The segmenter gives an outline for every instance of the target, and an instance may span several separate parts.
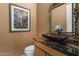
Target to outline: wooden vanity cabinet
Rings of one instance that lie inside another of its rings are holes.
[[[46,53],[42,51],[42,50],[37,47],[35,47],[35,51],[34,55],[37,56],[45,56],[46,54]]]
[[[54,48],[49,47],[46,45],[42,43],[35,40],[34,39],[35,48],[34,52],[34,56],[67,56],[67,55],[59,51],[54,49]]]

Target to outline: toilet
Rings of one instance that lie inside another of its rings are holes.
[[[24,55],[27,56],[33,56],[34,52],[35,45],[34,47],[34,45],[30,45],[30,46],[25,47],[24,51]]]

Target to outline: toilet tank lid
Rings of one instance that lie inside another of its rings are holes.
[[[34,50],[35,45],[34,47],[34,45],[29,45],[31,46],[28,46],[24,49],[27,50]]]

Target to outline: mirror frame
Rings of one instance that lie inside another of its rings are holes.
[[[76,12],[77,8],[77,4],[76,3],[72,3],[72,32],[63,32],[66,33],[71,33],[77,35],[78,35],[77,32],[77,17],[78,19],[77,14],[79,13]],[[52,10],[64,4],[67,4],[65,3],[52,3],[51,5],[50,3],[48,14],[49,12],[49,24],[50,28],[49,29],[49,33],[53,32],[51,31],[52,27],[51,28],[52,24],[51,26],[51,20]],[[74,15],[74,19],[73,17]],[[74,22],[74,20],[75,20],[75,21]]]
[[[79,35],[78,30],[78,26],[77,28],[78,22],[78,8],[77,10],[78,6],[77,3],[73,3],[72,7],[73,5],[73,16],[72,14],[73,18],[74,21],[74,17],[75,18],[75,22],[73,21],[74,25],[73,23],[74,29],[72,30],[75,30],[75,35],[78,36]]]

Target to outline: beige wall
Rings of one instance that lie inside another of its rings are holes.
[[[47,33],[49,31],[49,27],[48,12],[49,4],[46,3],[42,4],[44,3],[36,4],[30,3],[26,4],[28,3],[24,4],[25,3],[21,4],[23,3],[18,4],[20,3],[16,4],[17,5],[27,8],[31,9],[31,31],[29,32],[10,32],[9,29],[10,28],[9,25],[10,25],[9,22],[9,5],[7,4],[0,4],[0,15],[1,13],[0,18],[0,55],[19,55],[23,53],[24,47],[25,47],[31,44],[34,36],[38,35],[36,34],[41,35],[43,33]]]
[[[15,4],[29,9],[31,9],[31,31],[29,32],[10,32],[9,29],[10,28],[9,25],[10,25],[9,22],[9,5],[7,4],[0,4],[0,55],[15,55],[13,54],[18,55],[20,55],[23,51],[24,47],[29,46],[27,45],[31,44],[33,37],[34,36],[36,36],[36,4],[32,4],[28,3],[29,4]]]
[[[9,22],[9,4],[5,3],[7,4],[0,4],[0,15],[1,13],[0,18],[0,55],[21,55],[23,53],[24,47],[25,47],[31,44],[34,36],[39,35],[39,36],[43,33],[47,33],[48,32],[50,28],[49,27],[48,12],[49,4],[45,3],[36,4],[30,3],[25,3],[27,4],[22,3],[18,4],[20,3],[16,4],[17,5],[21,6],[25,8],[31,9],[31,31],[29,32],[10,32],[9,29],[10,28],[9,25],[10,25]]]
[[[49,26],[48,13],[49,4],[45,3],[41,3],[37,4],[37,22],[38,26],[37,29],[38,35],[41,35],[43,33],[47,33],[49,30]]]

